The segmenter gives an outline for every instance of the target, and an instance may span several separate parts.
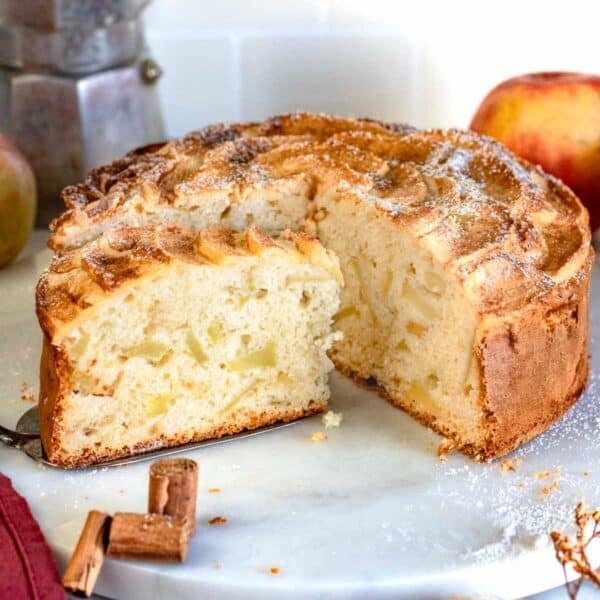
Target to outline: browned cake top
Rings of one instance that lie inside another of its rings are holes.
[[[276,240],[255,227],[240,233],[221,227],[209,228],[194,234],[171,224],[153,227],[131,228],[116,228],[81,246],[56,255],[38,283],[36,299],[38,317],[45,333],[52,338],[63,325],[70,323],[87,308],[101,301],[104,297],[123,285],[154,274],[157,270],[175,261],[216,267],[245,258],[258,256],[266,252],[272,257],[274,253],[282,259],[292,263],[307,262],[321,267],[340,283],[343,282],[337,258],[323,247],[316,238],[305,233],[286,231]]]
[[[85,183],[67,188],[62,194],[69,210],[54,223],[50,246],[58,250],[76,245],[121,222],[151,222],[152,216],[166,208],[187,210],[199,206],[208,194],[227,194],[232,203],[240,202],[255,190],[284,190],[293,183],[315,202],[320,194],[367,203],[377,208],[383,216],[414,232],[420,243],[463,282],[467,295],[482,313],[500,313],[513,310],[580,275],[588,268],[591,254],[588,215],[577,198],[562,183],[518,159],[498,143],[470,132],[433,130],[422,131],[365,120],[342,119],[301,113],[273,118],[262,123],[212,126],[175,141],[147,147],[90,174]]]

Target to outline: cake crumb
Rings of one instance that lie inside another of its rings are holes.
[[[270,574],[275,576],[279,576],[281,572],[280,568],[276,566],[270,566],[269,568],[269,572]]]
[[[228,519],[222,516],[218,516],[211,518],[208,522],[209,525],[224,525],[228,523]]]
[[[339,427],[343,419],[343,414],[334,412],[330,410],[322,416],[322,420],[323,424],[326,429]]]
[[[322,432],[320,431],[316,431],[318,432],[314,432],[311,436],[311,440],[314,442],[318,442],[323,441],[327,439],[327,436]]]
[[[222,564],[220,563],[221,562],[215,561],[213,563],[213,568],[216,570],[220,570],[222,568]]]
[[[540,491],[542,495],[548,495],[558,488],[558,480],[554,479],[550,485],[543,487],[542,487]]]
[[[445,439],[437,446],[437,455],[440,461],[446,461],[446,455],[452,453],[456,448],[456,444],[453,440]]]
[[[556,468],[552,471],[540,471],[534,474],[534,478],[537,480],[550,478],[548,477],[553,476],[555,476],[556,477],[560,475],[560,468]]]
[[[507,473],[514,472],[522,465],[523,460],[520,458],[508,458],[501,461],[499,465],[503,475]]]
[[[21,400],[25,402],[32,403],[36,403],[36,399],[31,386],[27,382],[23,381],[21,385]]]
[[[588,477],[589,476],[589,472],[587,471],[585,471],[581,474],[585,477]]]
[[[216,493],[220,493],[221,491],[221,489],[217,487],[213,488],[209,488],[208,490],[208,493],[214,494]]]

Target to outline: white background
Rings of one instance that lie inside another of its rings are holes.
[[[544,70],[569,70],[600,73],[600,2],[596,0],[533,0],[471,1],[416,0],[412,2],[379,0],[155,0],[146,11],[147,37],[151,53],[164,70],[160,92],[168,135],[177,136],[210,122],[260,119],[273,114],[301,109],[347,115],[365,115],[392,121],[405,121],[421,127],[452,126],[467,127],[474,110],[487,92],[501,80],[525,72]]]

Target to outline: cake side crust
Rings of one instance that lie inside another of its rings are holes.
[[[125,457],[137,455],[158,449],[175,447],[202,441],[216,439],[281,423],[288,423],[311,415],[323,413],[327,408],[327,403],[312,402],[306,410],[268,413],[250,413],[242,421],[225,423],[221,426],[195,435],[161,436],[155,439],[148,439],[137,444],[132,448],[127,447],[109,448],[103,452],[99,452],[91,448],[78,455],[64,454],[58,445],[52,448],[49,458],[54,464],[66,468],[77,468]]]
[[[520,311],[518,318],[511,318],[484,333],[478,348],[481,386],[484,391],[483,407],[488,435],[486,444],[481,453],[484,461],[506,453],[533,438],[554,423],[576,402],[586,385],[589,368],[589,291],[594,252],[590,249],[587,261],[579,276],[552,291],[549,298],[542,298]]]
[[[61,415],[63,410],[60,401],[66,390],[71,373],[71,368],[68,360],[59,348],[52,345],[48,338],[44,335],[40,364],[40,384],[38,408],[38,416],[40,428],[40,434],[42,445],[50,457],[58,444]]]

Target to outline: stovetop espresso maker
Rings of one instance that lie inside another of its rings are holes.
[[[37,178],[39,202],[37,226],[45,226],[64,209],[59,193],[64,186],[82,180],[89,169],[117,158],[132,148],[165,139],[156,86],[162,70],[149,56],[145,45],[141,13],[150,0],[4,0],[0,5],[0,129],[14,140],[33,166]]]

